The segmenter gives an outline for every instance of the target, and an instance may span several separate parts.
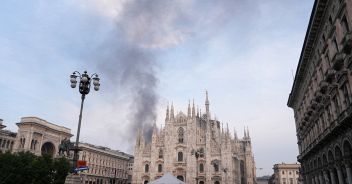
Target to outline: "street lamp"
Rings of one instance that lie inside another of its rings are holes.
[[[204,152],[203,148],[200,148],[196,150],[194,149],[191,150],[191,155],[194,155],[196,159],[196,184],[198,184],[198,158],[201,156],[203,156]]]
[[[98,75],[95,72],[93,75],[89,76],[85,70],[83,74],[81,74],[77,71],[76,71],[70,76],[71,88],[75,88],[77,84],[77,76],[79,79],[79,91],[81,94],[81,103],[79,119],[77,132],[75,146],[73,150],[74,150],[74,155],[73,159],[74,165],[74,172],[77,173],[76,168],[77,168],[78,154],[79,149],[78,147],[80,132],[81,123],[82,117],[82,113],[84,100],[86,95],[90,92],[91,82],[93,79],[94,90],[97,91],[99,90],[100,84]]]

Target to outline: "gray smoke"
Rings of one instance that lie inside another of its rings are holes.
[[[128,128],[128,140],[133,141],[136,136],[137,130],[143,127],[144,131],[145,140],[150,141],[153,128],[153,124],[156,119],[156,109],[159,97],[157,90],[158,79],[157,78],[157,70],[159,66],[156,61],[158,54],[165,49],[183,42],[190,37],[201,39],[207,35],[212,34],[228,19],[233,19],[231,8],[234,8],[235,1],[229,0],[219,1],[214,8],[210,0],[209,2],[204,1],[194,2],[186,0],[171,1],[161,0],[130,0],[123,4],[123,9],[116,19],[116,28],[112,31],[101,50],[99,60],[102,60],[99,65],[100,72],[107,76],[110,84],[106,86],[118,96],[125,92],[132,100],[130,106],[128,118],[130,122]],[[206,4],[202,7],[198,7],[196,3],[204,3]],[[197,33],[200,29],[203,33]]]

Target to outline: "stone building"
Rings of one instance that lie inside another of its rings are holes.
[[[297,134],[299,151],[298,160],[301,164],[301,171],[303,182],[307,184],[352,184],[352,172],[351,168],[352,154],[352,139],[351,118],[352,108],[351,104],[352,100],[351,96],[352,86],[352,57],[351,53],[352,49],[352,0],[316,0],[313,7],[298,65],[294,82],[288,101],[288,106],[293,108]]]
[[[88,170],[80,172],[81,180],[83,184],[127,184],[128,178],[128,165],[131,155],[115,150],[106,147],[96,146],[91,144],[85,143],[79,143],[79,147],[81,150],[79,153],[79,160],[83,160],[87,162]]]
[[[208,94],[206,94],[205,106],[206,110],[203,115],[198,109],[196,111],[194,103],[188,105],[187,114],[180,112],[176,115],[173,105],[166,110],[165,126],[159,130],[155,125],[152,135],[151,142],[147,143],[143,135],[142,131],[138,131],[134,153],[134,160],[132,184],[144,184],[159,178],[165,173],[170,172],[179,179],[189,183],[195,183],[197,178],[199,184],[219,184],[221,183],[230,184],[234,183],[239,184],[254,184],[256,178],[254,157],[252,152],[251,141],[248,130],[245,130],[243,139],[239,139],[236,134],[231,135],[228,127],[224,130],[219,121],[211,117],[209,105]],[[195,151],[197,151],[199,157],[195,158]]]
[[[18,130],[16,138],[13,149],[13,152],[28,151],[38,155],[46,154],[50,154],[54,156],[58,156],[59,145],[64,138],[69,139],[73,136],[70,129],[65,127],[54,124],[42,119],[35,117],[22,117],[20,122],[15,124],[18,126]]]
[[[272,176],[271,184],[300,184],[299,178],[299,174],[300,164],[294,163],[295,164],[290,164],[283,163],[279,164],[275,164],[273,168],[274,172],[274,173]]]
[[[3,129],[7,127],[4,124],[3,126],[3,121],[4,120],[0,119],[0,153],[5,153],[3,152],[9,151],[11,152],[13,148],[14,143],[16,138],[16,133],[12,132],[8,130],[5,130]]]

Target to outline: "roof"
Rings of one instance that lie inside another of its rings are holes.
[[[169,173],[164,174],[161,178],[160,178],[151,182],[150,184],[185,184],[185,182],[183,182],[180,180],[176,178],[176,177]]]
[[[289,97],[287,104],[291,108],[295,106],[295,102],[298,94],[300,92],[298,91],[302,89],[302,81],[306,80],[304,79],[307,69],[308,61],[312,52],[313,52],[314,44],[319,33],[320,29],[319,29],[322,21],[323,21],[322,17],[324,16],[325,9],[327,5],[327,0],[315,0],[309,22],[304,41],[296,71],[296,72],[293,85]]]

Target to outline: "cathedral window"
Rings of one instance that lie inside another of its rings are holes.
[[[183,153],[182,152],[178,152],[178,162],[182,162],[183,160]]]
[[[163,150],[161,148],[159,151],[159,159],[162,159],[163,157]]]
[[[178,130],[178,141],[179,143],[183,143],[184,141],[184,130],[181,126]]]
[[[218,163],[214,163],[213,167],[214,165],[214,170],[215,172],[219,172],[219,167]]]
[[[199,172],[202,173],[204,172],[204,165],[201,163],[199,166]]]
[[[158,171],[159,173],[162,172],[162,165],[160,163],[158,166]]]
[[[148,173],[149,171],[149,165],[147,163],[145,166],[145,173]]]

